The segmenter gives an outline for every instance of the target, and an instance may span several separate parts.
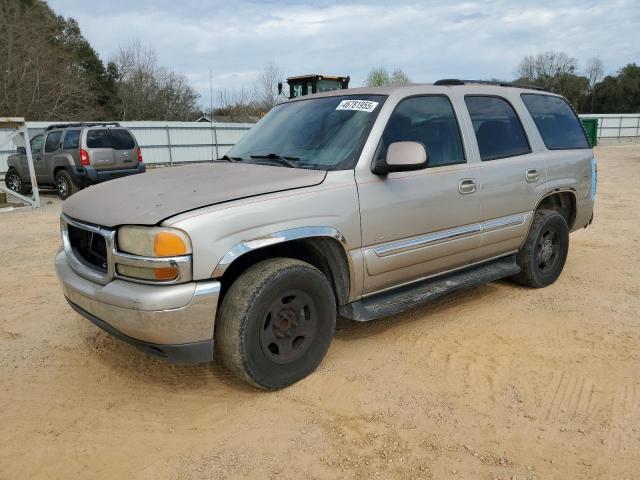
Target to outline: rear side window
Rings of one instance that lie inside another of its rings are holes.
[[[562,98],[547,95],[535,94],[521,94],[522,99],[533,119],[547,148],[552,150],[559,149],[579,149],[590,148],[583,129],[577,117],[568,103]]]
[[[395,142],[410,141],[422,143],[427,151],[429,167],[434,167],[461,163],[465,163],[465,158],[458,124],[452,107],[448,98],[444,96],[420,96],[406,99],[400,102],[392,114],[385,128],[378,151],[378,158],[384,158],[390,144]]]
[[[129,150],[135,148],[135,142],[129,131],[122,129],[94,129],[87,132],[87,148],[112,148],[116,150]]]
[[[57,131],[49,134],[46,139],[45,146],[45,153],[49,153],[54,152],[58,149],[59,144],[62,133],[62,131]]]
[[[526,135],[519,119],[512,106],[504,98],[485,96],[466,96],[465,100],[473,125],[477,140],[481,158],[484,161],[525,154],[531,151]]]
[[[63,144],[63,149],[75,149],[79,147],[80,130],[67,130],[64,137]]]

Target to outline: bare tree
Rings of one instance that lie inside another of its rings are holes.
[[[560,75],[569,74],[575,74],[578,64],[576,59],[563,52],[548,51],[534,56],[530,55],[523,58],[516,70],[516,77],[521,80],[526,80],[540,85],[546,88],[549,88],[553,79]]]
[[[264,67],[255,84],[255,100],[266,113],[269,110],[278,103],[279,95],[277,86],[279,82],[283,81],[283,74],[279,67],[274,62],[269,62]]]
[[[586,75],[589,80],[590,100],[591,112],[594,108],[595,96],[595,88],[596,84],[602,80],[604,73],[604,65],[601,59],[596,55],[588,60],[586,66]]]
[[[117,80],[118,95],[120,102],[120,119],[125,120],[192,120],[197,111],[197,103],[198,95],[189,84],[186,77],[159,65],[156,51],[151,47],[136,40],[120,48],[110,63],[110,67],[116,72]]]

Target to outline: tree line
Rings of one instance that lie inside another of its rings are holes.
[[[0,0],[0,115],[23,116],[33,121],[80,120],[193,120],[201,114],[198,94],[184,75],[161,66],[154,48],[135,40],[121,47],[105,64],[82,34],[75,19],[59,16],[42,0]],[[514,83],[539,87],[565,96],[579,113],[640,113],[640,67],[633,63],[626,65],[612,75],[604,76],[604,65],[598,57],[589,58],[582,71],[576,59],[563,52],[551,51],[524,57],[515,70]],[[267,63],[252,86],[218,91],[213,112],[210,106],[204,113],[226,117],[232,121],[255,121],[284,98],[278,95],[277,84],[285,78],[275,63]],[[384,66],[371,69],[365,80],[367,86],[410,84],[409,76],[400,68],[389,72]]]

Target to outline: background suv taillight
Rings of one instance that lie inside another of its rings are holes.
[[[81,149],[80,152],[80,164],[83,166],[88,166],[90,165],[90,161],[89,156],[87,151],[83,149]]]
[[[141,163],[143,162],[143,158],[142,154],[141,149],[140,147],[137,147],[137,154],[138,162]]]

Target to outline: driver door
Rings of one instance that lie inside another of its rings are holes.
[[[477,166],[467,164],[460,130],[450,99],[444,95],[427,95],[406,98],[397,105],[386,126],[376,153],[376,157],[385,156],[389,144],[401,141],[421,142],[426,148],[428,168],[422,170],[389,173],[384,176],[373,175],[369,169],[357,169],[356,174],[360,203],[363,253],[365,258],[364,294],[372,293],[398,284],[459,267],[472,261],[481,240],[480,228],[477,222],[479,217],[478,176]]]

